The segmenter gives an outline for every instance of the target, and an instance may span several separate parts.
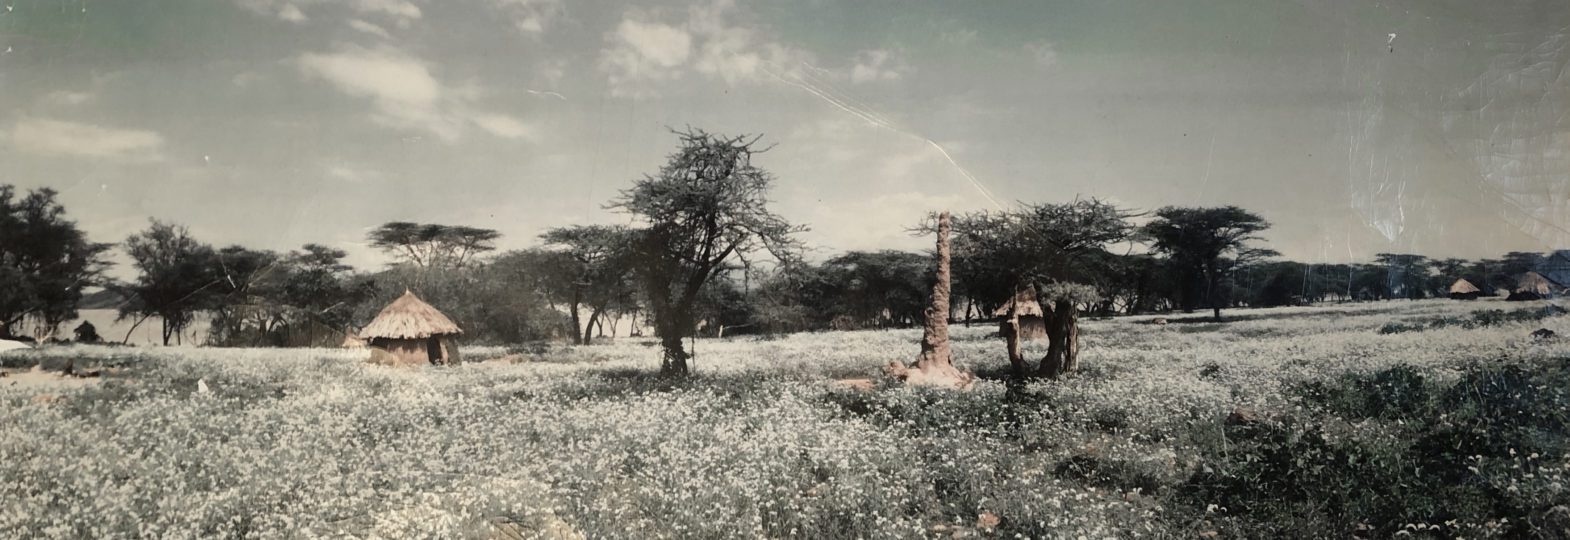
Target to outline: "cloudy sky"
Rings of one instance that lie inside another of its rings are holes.
[[[658,167],[676,142],[666,128],[689,125],[723,133],[761,133],[776,147],[757,161],[777,175],[776,211],[812,228],[806,239],[822,254],[855,249],[925,247],[904,231],[930,209],[974,210],[1092,195],[1144,210],[1166,205],[1242,205],[1271,219],[1270,244],[1292,258],[1313,261],[1362,260],[1381,250],[1468,257],[1570,245],[1570,2],[1419,1],[931,1],[695,0],[640,4],[557,0],[0,0],[0,183],[59,189],[70,213],[99,241],[119,241],[154,217],[186,224],[204,241],[285,250],[310,241],[344,247],[360,267],[376,267],[383,259],[362,245],[365,230],[392,219],[498,228],[503,248],[526,247],[548,226],[628,221],[602,206],[635,178]]]

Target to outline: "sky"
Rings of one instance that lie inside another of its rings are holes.
[[[771,208],[810,230],[802,237],[820,258],[850,249],[925,249],[932,241],[907,232],[929,211],[985,211],[1092,196],[1146,212],[1164,206],[1242,205],[1272,221],[1267,244],[1295,261],[1364,261],[1381,251],[1469,258],[1570,246],[1570,2],[1231,0],[1128,1],[700,0],[631,3],[547,0],[0,0],[0,184],[57,189],[69,213],[96,241],[119,242],[154,218],[184,224],[202,241],[284,251],[311,242],[342,248],[364,270],[387,263],[363,238],[377,224],[398,220],[494,228],[502,250],[538,245],[538,235],[553,226],[632,222],[605,205],[638,177],[655,172],[678,142],[670,130],[688,126],[725,134],[760,134],[772,148],[754,161],[775,175]]]

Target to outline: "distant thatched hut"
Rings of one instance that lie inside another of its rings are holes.
[[[1021,340],[1032,340],[1041,339],[1046,336],[1044,314],[1032,288],[1027,287],[1018,293],[1014,297],[994,311],[994,316],[1003,318],[999,328],[1001,333],[1007,331],[1008,319],[1010,310],[1014,309],[1019,318],[1019,336]]]
[[[1481,289],[1463,278],[1456,280],[1449,288],[1449,297],[1453,299],[1466,300],[1473,300],[1479,297],[1482,293]]]
[[[359,338],[368,342],[372,350],[371,359],[373,363],[398,366],[416,366],[430,364],[457,364],[459,359],[455,337],[463,332],[459,327],[438,310],[406,291],[402,296],[387,306],[367,325],[359,333]]]
[[[1542,275],[1536,272],[1527,272],[1518,279],[1517,287],[1508,295],[1507,300],[1539,300],[1551,297],[1562,288]]]
[[[1537,266],[1536,272],[1551,282],[1563,287],[1570,286],[1570,250],[1556,250],[1543,259]]]

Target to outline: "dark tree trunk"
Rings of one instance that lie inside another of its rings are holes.
[[[1219,276],[1214,265],[1207,264],[1204,270],[1206,282],[1206,295],[1207,302],[1213,311],[1214,320],[1219,323],[1221,320],[1222,301],[1219,293]]]
[[[1048,351],[1041,361],[1037,371],[1042,376],[1054,379],[1077,367],[1078,339],[1077,316],[1077,306],[1068,301],[1059,300],[1052,303],[1049,309],[1044,309],[1046,331],[1049,343]]]
[[[592,340],[592,336],[597,324],[600,324],[600,335],[603,336],[603,323],[602,319],[603,313],[603,308],[595,308],[592,311],[586,325],[582,329],[582,334],[578,337],[579,344],[588,345]]]
[[[660,374],[666,376],[686,376],[690,373],[688,360],[692,357],[681,341],[691,335],[694,328],[691,312],[676,305],[656,303],[652,307],[656,334],[660,339],[662,354]]]
[[[577,345],[586,345],[586,332],[581,325],[581,321],[579,312],[580,302],[580,292],[574,291],[569,307],[574,340]]]
[[[688,357],[682,342],[682,336],[677,332],[662,332],[661,341],[663,353],[660,374],[668,376],[685,376],[690,372],[687,361]]]
[[[148,318],[144,315],[139,317],[128,330],[122,341],[122,345],[129,343],[129,339],[137,328]]]

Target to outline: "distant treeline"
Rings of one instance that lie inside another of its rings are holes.
[[[168,344],[202,312],[212,318],[207,344],[227,346],[332,346],[407,289],[454,318],[471,342],[510,343],[553,338],[583,343],[621,329],[660,335],[671,372],[684,372],[682,336],[919,326],[931,287],[931,254],[901,251],[853,251],[810,263],[794,233],[803,231],[764,209],[770,176],[749,163],[756,137],[721,137],[694,130],[678,133],[683,145],[660,172],[638,181],[609,206],[636,217],[643,226],[570,226],[547,230],[536,248],[496,253],[497,231],[456,225],[392,222],[371,231],[367,241],[393,258],[381,271],[359,271],[344,263],[345,251],[312,243],[287,252],[205,244],[180,225],[155,220],[117,245],[90,242],[47,187],[22,195],[11,185],[0,185],[0,337],[51,336],[85,304],[111,306],[134,325],[156,319]],[[1077,314],[1130,314],[1222,309],[1443,296],[1455,279],[1464,278],[1489,295],[1513,288],[1521,274],[1542,267],[1544,254],[1516,252],[1476,261],[1387,253],[1366,264],[1314,264],[1280,260],[1275,252],[1255,246],[1269,222],[1239,207],[1165,208],[1140,215],[1090,198],[1062,204],[1027,204],[1016,210],[958,215],[953,219],[953,320],[995,320],[1013,298],[1035,297],[1049,322],[1069,331]],[[108,251],[118,248],[130,257],[137,277],[125,282],[107,279]]]

